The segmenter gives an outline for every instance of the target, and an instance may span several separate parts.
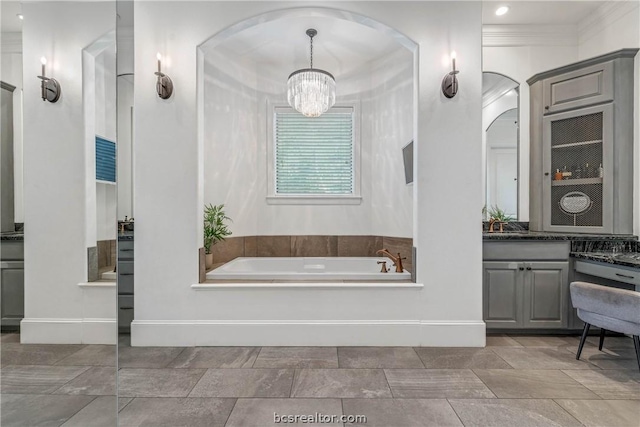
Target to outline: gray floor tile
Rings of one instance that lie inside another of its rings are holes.
[[[209,369],[188,396],[195,397],[289,397],[294,371],[282,369]]]
[[[562,371],[581,384],[594,392],[603,399],[640,399],[640,372],[629,370],[568,371]],[[565,398],[573,398],[568,396]]]
[[[94,366],[116,366],[116,355],[117,353],[115,345],[87,345],[86,347],[57,362],[56,365],[60,365],[83,366],[87,365]]]
[[[2,393],[24,394],[46,394],[51,393],[89,369],[89,367],[63,366],[19,365],[21,366],[4,366],[0,372],[1,380],[1,389]]]
[[[551,336],[553,335],[519,336],[511,335],[509,336],[524,347],[556,347],[577,344],[579,341],[578,337],[574,336]]]
[[[383,371],[378,369],[297,369],[292,391],[291,397],[328,398],[388,398],[392,397],[390,390]]]
[[[493,398],[494,395],[470,369],[387,369],[385,373],[393,394],[394,398]]]
[[[338,360],[337,349],[334,347],[263,347],[253,367],[260,368],[338,368]]]
[[[492,369],[488,370],[476,369],[475,373],[498,398],[528,398],[532,399],[557,398],[598,399],[598,396],[559,370],[504,370]]]
[[[136,398],[119,413],[119,427],[164,427],[186,426],[191,427],[223,427],[235,403],[235,399],[197,398]]]
[[[99,396],[63,424],[62,427],[115,427],[117,424],[117,410],[123,407],[133,399],[129,398],[119,398],[116,405],[116,396]]]
[[[453,399],[448,400],[466,427],[506,426],[533,427],[572,426],[580,426],[581,424],[553,401],[549,399],[492,399],[464,400]]]
[[[66,357],[84,348],[84,345],[36,344],[2,343],[0,350],[2,366],[11,365],[52,365]]]
[[[54,427],[58,427],[92,401],[95,397],[89,396],[38,395],[32,395],[12,394],[12,395],[1,395],[1,413],[0,424],[4,427],[25,427],[29,426]]]
[[[145,369],[125,368],[118,371],[118,386],[119,396],[124,397],[186,397],[198,381],[206,371],[203,369]]]
[[[640,423],[640,400],[576,400],[556,399],[557,403],[587,427],[613,426],[624,427],[637,427]]]
[[[338,357],[340,368],[369,368],[373,369],[392,368],[423,368],[424,366],[413,348],[407,347],[340,347],[338,350]]]
[[[170,363],[168,367],[179,368],[251,368],[259,352],[259,347],[194,347],[185,349],[179,356]]]
[[[366,415],[366,423],[345,423],[345,426],[387,427],[392,426],[396,427],[457,426],[463,425],[446,399],[343,399],[344,412],[348,415]]]
[[[340,399],[276,399],[272,398],[266,399],[257,398],[253,399],[238,399],[225,427],[262,427],[288,425],[282,422],[276,422],[275,417],[275,413],[280,417],[290,415],[312,415],[317,413],[329,416],[334,415],[338,416],[342,415],[342,407]],[[301,425],[317,427],[324,426],[338,426],[342,427],[343,424],[338,422],[332,423],[320,423],[306,422],[303,424],[299,423],[294,425]]]
[[[522,347],[522,344],[505,334],[498,334],[494,335],[487,335],[487,347]]]
[[[123,347],[118,349],[118,368],[165,368],[185,349],[180,347]]]
[[[4,333],[0,334],[0,342],[4,344],[5,343],[20,343],[20,334],[18,333]]]
[[[54,392],[54,394],[60,394],[108,396],[115,396],[116,392],[116,367],[92,367]]]
[[[634,349],[628,348],[604,348],[601,352],[596,346],[585,346],[581,354],[580,360],[588,362],[602,369],[627,369],[638,370],[638,363],[636,358]],[[575,347],[564,347],[563,349],[575,356],[577,352],[577,346]]]
[[[444,369],[450,368],[453,369],[472,369],[476,368],[489,369],[493,368],[498,369],[511,369],[511,366],[490,349],[482,348],[444,348],[434,347],[430,348],[417,348],[415,349],[427,369],[435,368]]]
[[[603,348],[607,349],[624,348],[634,349],[633,341],[631,337],[623,336],[618,336],[608,337],[606,336],[603,344]],[[595,346],[599,346],[599,336],[589,336],[586,342],[591,345]]]
[[[486,347],[522,347],[522,345],[512,338],[506,335],[488,335],[486,338]]]
[[[568,352],[562,347],[550,348],[521,348],[499,347],[493,347],[492,350],[515,369],[549,369],[553,370],[564,369],[599,369],[586,361],[575,360],[575,356]]]

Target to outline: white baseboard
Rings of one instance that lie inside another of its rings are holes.
[[[408,320],[404,321],[206,321],[134,320],[131,325],[131,346],[428,346],[481,347],[485,345],[485,323],[481,321],[437,322]]]
[[[26,344],[98,344],[115,345],[117,341],[117,329],[115,319],[100,319],[88,318],[84,319],[34,318],[26,318],[21,321],[20,332],[21,343]]]

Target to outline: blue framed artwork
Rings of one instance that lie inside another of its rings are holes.
[[[99,136],[96,136],[96,143],[95,147],[96,157],[96,180],[110,182],[116,183],[116,147],[115,142],[111,141]]]

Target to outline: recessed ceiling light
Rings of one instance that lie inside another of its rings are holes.
[[[24,18],[24,16],[20,13],[16,15],[18,19],[23,20]]]
[[[505,14],[509,11],[509,7],[507,6],[502,6],[497,9],[496,9],[495,13],[497,16],[501,16]]]

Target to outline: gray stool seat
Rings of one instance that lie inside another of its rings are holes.
[[[580,357],[590,326],[593,325],[601,329],[599,348],[601,351],[606,330],[632,335],[640,370],[640,292],[621,289],[584,282],[571,282],[570,289],[572,304],[577,310],[578,316],[585,324],[577,354],[576,359]]]

